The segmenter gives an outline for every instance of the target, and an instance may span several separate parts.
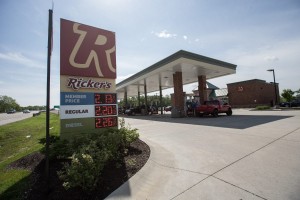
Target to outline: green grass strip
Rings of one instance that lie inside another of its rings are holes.
[[[44,146],[41,141],[45,140],[46,130],[45,132],[46,117],[45,113],[43,113],[37,117],[33,117],[6,125],[0,126],[0,195],[1,199],[5,197],[5,199],[17,199],[20,191],[26,186],[27,181],[26,177],[28,177],[31,172],[27,170],[16,170],[18,169],[11,170],[7,169],[7,166],[14,161],[27,155],[37,151],[40,151]],[[59,116],[51,113],[50,116],[50,136],[59,136]],[[1,195],[5,192],[5,196]]]

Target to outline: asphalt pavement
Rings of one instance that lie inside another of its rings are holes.
[[[39,111],[33,111],[29,113],[18,112],[10,114],[4,113],[0,113],[0,126],[3,125],[18,121],[29,118],[33,116],[33,113],[37,113]]]
[[[191,199],[230,199],[244,200],[249,199],[300,200],[300,111],[250,111],[246,109],[235,109],[232,117],[222,116],[215,118],[210,117],[196,118],[172,118],[158,115],[125,117],[125,122],[129,123],[131,127],[139,129],[140,138],[150,146],[151,152],[149,160],[139,172],[110,195],[107,199],[156,199],[178,200]]]

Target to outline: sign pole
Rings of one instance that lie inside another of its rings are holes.
[[[50,136],[49,132],[50,110],[50,86],[50,72],[51,60],[52,42],[52,18],[53,10],[49,9],[49,15],[48,34],[48,45],[47,64],[47,86],[46,105],[46,153],[45,157],[46,161],[45,166],[46,180],[48,184],[49,181],[49,150]]]

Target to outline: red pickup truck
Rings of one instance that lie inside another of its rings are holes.
[[[201,105],[195,108],[195,112],[197,116],[209,115],[210,114],[215,117],[217,117],[219,113],[225,113],[229,116],[233,115],[232,114],[232,111],[231,106],[226,103],[223,102],[218,100],[214,100],[210,101],[206,101]]]

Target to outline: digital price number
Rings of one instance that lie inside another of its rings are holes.
[[[95,105],[95,116],[102,116],[113,115],[117,115],[117,106],[115,105]]]
[[[105,128],[118,126],[118,120],[117,113],[118,115],[117,106],[117,97],[116,93],[94,93],[95,114],[95,128]]]
[[[94,96],[94,104],[117,104],[117,102],[116,93],[95,93]]]
[[[95,118],[95,128],[103,128],[114,127],[118,125],[118,120],[117,116],[111,116],[109,117],[103,117]]]

